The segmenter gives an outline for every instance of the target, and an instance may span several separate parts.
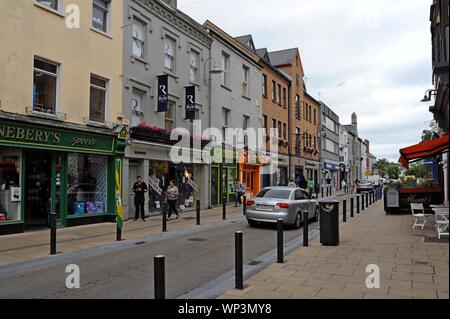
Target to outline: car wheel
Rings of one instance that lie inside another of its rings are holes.
[[[317,222],[319,221],[319,207],[316,207],[315,215],[314,217],[314,221]]]
[[[257,222],[253,220],[249,219],[248,222],[249,226],[254,227],[257,225]]]
[[[299,229],[301,228],[302,218],[301,213],[298,213],[295,220],[294,225],[293,225],[295,229]]]

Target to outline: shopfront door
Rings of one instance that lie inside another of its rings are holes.
[[[54,212],[57,216],[58,224],[64,226],[65,222],[65,196],[60,196],[64,191],[64,186],[67,182],[64,172],[66,172],[65,167],[66,160],[65,155],[48,152],[44,152],[28,151],[25,157],[25,221],[25,227],[48,227],[50,219],[49,214]]]

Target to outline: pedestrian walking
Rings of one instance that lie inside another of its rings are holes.
[[[310,196],[312,197],[313,193],[313,192],[315,189],[315,180],[314,182],[313,178],[310,178],[307,183],[307,187],[309,191]]]
[[[289,183],[288,182],[288,187],[297,187],[297,185],[295,181],[291,179]]]
[[[345,180],[342,180],[341,185],[345,193],[347,193],[346,188],[346,184]]]
[[[137,221],[139,218],[139,212],[141,216],[141,218],[145,223],[145,211],[144,207],[145,199],[145,194],[148,190],[146,183],[142,181],[142,177],[138,175],[137,180],[133,186],[132,191],[133,191],[135,195],[134,199],[135,205],[135,216],[134,221]]]
[[[242,183],[241,184],[237,178],[234,183],[232,185],[232,191],[234,192],[235,196],[235,207],[241,206],[242,202],[242,199],[241,199],[244,193],[244,191]]]
[[[307,188],[307,182],[306,178],[302,175],[300,179],[299,187],[304,190],[308,189]]]
[[[167,192],[167,200],[169,208],[168,215],[167,219],[170,220],[173,212],[177,215],[176,220],[180,217],[179,213],[176,207],[178,200],[179,193],[178,189],[175,185],[175,181],[171,180],[168,187]]]

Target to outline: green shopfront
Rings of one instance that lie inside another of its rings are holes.
[[[100,128],[89,128],[85,126],[41,120],[37,122],[10,120],[0,118],[0,234],[18,233],[41,227],[48,227],[51,213],[55,213],[57,217],[58,227],[67,227],[102,222],[114,222],[116,217],[115,187],[115,169],[121,165],[126,143],[126,129],[120,131]],[[15,117],[21,119],[21,115]]]

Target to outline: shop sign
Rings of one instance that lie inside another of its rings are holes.
[[[63,150],[105,152],[114,152],[114,138],[105,136],[90,134],[86,134],[79,132],[71,131],[35,126],[19,124],[13,124],[5,122],[0,122],[0,143],[19,145],[35,148],[49,148]]]
[[[155,176],[150,176],[149,181],[149,186],[156,192],[161,196],[163,192],[161,188],[159,186],[160,180]]]
[[[187,184],[191,186],[194,190],[194,191],[199,192],[199,187],[192,179],[188,178],[187,180]]]

